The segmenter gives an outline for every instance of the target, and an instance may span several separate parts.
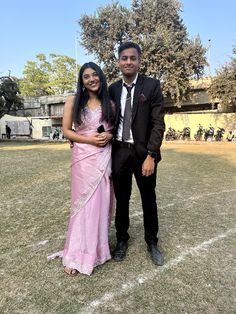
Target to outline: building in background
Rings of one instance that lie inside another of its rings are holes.
[[[236,105],[232,106],[229,113],[227,107],[220,104],[219,101],[210,99],[207,91],[211,82],[211,78],[205,78],[197,81],[191,81],[192,89],[188,100],[182,103],[181,107],[177,107],[173,101],[167,98],[164,99],[164,106],[166,114],[166,128],[172,127],[178,130],[188,127],[192,129],[191,136],[192,138],[199,124],[203,125],[205,129],[211,124],[216,128],[223,127],[227,130],[232,130],[236,129]],[[63,139],[62,129],[63,107],[69,94],[61,95],[34,97],[24,97],[24,108],[11,113],[11,118],[5,116],[1,119],[0,138],[6,137],[5,130],[6,122],[10,121],[10,125],[12,125],[12,137],[24,137],[36,139],[58,139],[55,135],[59,130],[59,139]]]
[[[17,112],[13,112],[8,115],[4,115],[0,121],[1,128],[0,129],[0,138],[6,138],[5,126],[8,122],[12,130],[11,138],[21,138],[46,139],[53,139],[54,133],[59,131],[59,139],[63,139],[62,129],[63,107],[68,95],[59,95],[57,96],[27,97],[24,97],[24,105],[23,109],[17,110]]]

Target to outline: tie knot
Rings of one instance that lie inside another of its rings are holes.
[[[129,96],[131,93],[132,88],[136,85],[133,83],[131,84],[133,85],[129,86],[125,83],[123,83],[123,84],[126,88]]]

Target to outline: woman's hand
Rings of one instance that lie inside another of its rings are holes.
[[[103,133],[98,133],[93,135],[93,136],[90,137],[90,144],[100,147],[103,147],[104,146],[112,139],[113,135],[108,132],[101,132]]]

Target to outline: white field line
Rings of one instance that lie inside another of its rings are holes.
[[[27,247],[34,247],[46,245],[49,241],[50,240],[44,240],[42,241],[41,241],[36,244],[27,245]]]
[[[236,189],[233,189],[229,190],[224,190],[216,192],[201,194],[196,196],[192,196],[188,199],[191,200],[196,200],[207,196],[216,195],[224,193],[228,193],[235,192],[236,190]]]
[[[178,202],[180,201],[184,202],[188,202],[190,200],[198,200],[198,199],[214,195],[219,195],[224,193],[228,193],[235,192],[236,190],[236,189],[233,189],[229,190],[225,190],[209,193],[204,193],[200,195],[192,196],[186,199],[178,200]],[[175,201],[174,203],[170,203],[163,206],[158,206],[158,209],[164,209],[166,208],[175,206],[177,204]],[[144,214],[143,213],[142,211],[135,211],[134,213],[130,215],[130,218],[136,217]],[[140,206],[142,207],[141,203]]]
[[[158,267],[151,272],[145,272],[137,276],[134,280],[128,281],[125,283],[118,289],[111,290],[109,293],[105,293],[101,298],[95,299],[91,301],[78,312],[81,313],[91,313],[95,312],[98,307],[103,305],[107,303],[112,303],[112,300],[124,294],[127,294],[134,289],[143,284],[147,281],[154,278],[154,276],[160,274],[166,270],[170,269],[177,266],[180,262],[184,262],[185,258],[189,256],[199,255],[203,250],[208,251],[210,246],[224,238],[234,235],[236,232],[236,227],[231,229],[230,229],[224,233],[220,234],[215,237],[203,242],[196,246],[190,248],[175,258],[171,260],[161,267]]]

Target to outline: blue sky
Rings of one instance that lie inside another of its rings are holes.
[[[35,60],[35,56],[39,53],[49,54],[54,53],[76,57],[76,46],[75,41],[76,33],[79,29],[77,21],[83,13],[93,14],[99,6],[110,3],[110,0],[91,0],[87,1],[77,0],[58,1],[54,0],[42,0],[38,1],[26,0],[17,0],[5,1],[1,0],[0,35],[1,44],[0,53],[0,76],[8,75],[10,70],[11,75],[21,77],[25,65],[28,60]],[[199,34],[204,46],[209,46],[209,38],[211,41],[211,47],[208,55],[210,62],[212,72],[221,65],[229,61],[232,54],[232,49],[236,42],[236,0],[230,0],[220,1],[212,0],[182,0],[183,8],[182,16],[190,37],[194,37]],[[87,56],[85,51],[78,44],[77,49],[78,63],[80,64],[92,59],[91,56]],[[132,0],[120,0],[119,2],[129,8]]]

